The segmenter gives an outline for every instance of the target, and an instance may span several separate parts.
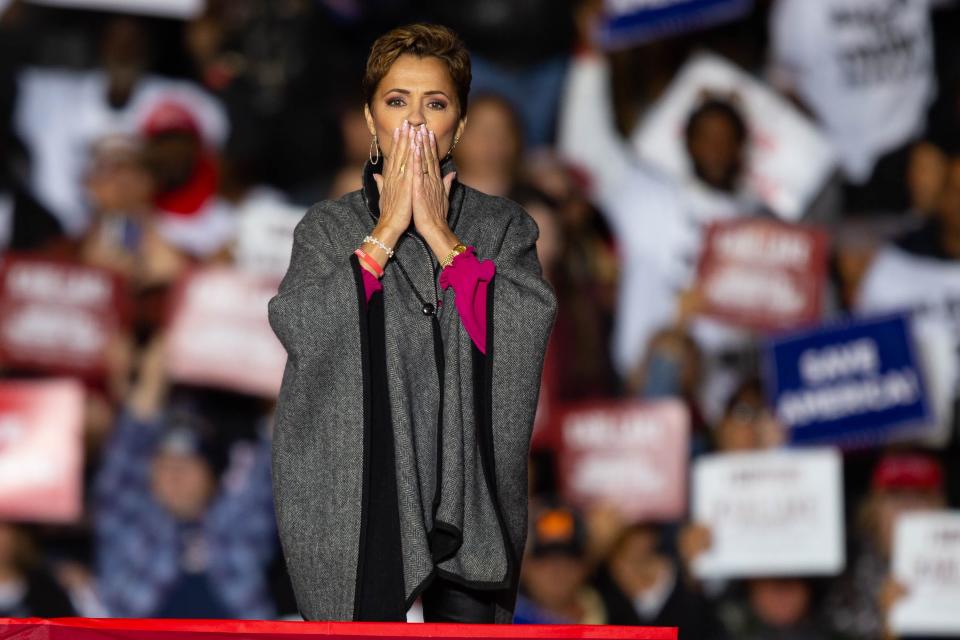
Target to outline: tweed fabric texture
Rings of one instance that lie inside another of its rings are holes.
[[[536,254],[537,224],[520,206],[508,199],[485,195],[454,180],[447,223],[464,244],[475,246],[477,257],[494,259],[497,269],[488,289],[488,355],[479,353],[456,314],[453,289],[439,289],[437,260],[412,226],[400,239],[382,277],[387,371],[396,462],[395,469],[372,469],[371,473],[396,473],[407,605],[436,573],[478,587],[502,589],[496,621],[510,623],[527,527],[527,457],[547,340],[556,315],[556,295],[542,274]],[[290,266],[268,308],[271,327],[289,354],[278,401],[273,442],[273,485],[279,534],[300,611],[309,620],[353,620],[363,508],[364,412],[369,410],[369,381],[364,381],[362,303],[365,295],[354,250],[376,224],[379,211],[370,192],[372,166],[365,167],[365,188],[310,207],[296,228]],[[486,475],[477,421],[476,358],[484,359],[489,376],[490,478]],[[406,277],[423,299],[443,302],[437,310],[443,356],[443,380],[438,377],[432,322]],[[460,542],[439,556],[431,548],[430,533],[442,529]],[[454,169],[448,160],[443,173]]]

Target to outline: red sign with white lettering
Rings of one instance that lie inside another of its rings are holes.
[[[635,400],[593,401],[566,407],[558,417],[560,439],[559,462],[560,476],[565,497],[573,504],[583,506],[602,503],[616,507],[624,517],[637,520],[673,520],[682,517],[686,510],[686,483],[689,453],[689,414],[684,404],[677,400],[670,399],[645,402]]]
[[[126,326],[127,310],[124,281],[121,276],[108,270],[71,262],[19,256],[7,254],[0,268],[0,358],[6,367],[45,371],[88,378],[106,374],[108,346],[112,337]]]
[[[82,509],[82,490],[84,394],[82,385],[75,379],[62,378],[24,381],[7,381],[0,383],[0,519],[51,522],[72,522],[80,517]]]
[[[268,324],[268,301],[278,291],[279,282],[276,278],[258,276],[227,267],[216,266],[193,270],[179,282],[172,303],[169,331],[168,369],[171,376],[180,382],[217,387],[269,397],[278,395],[287,356],[286,352]]]
[[[769,331],[789,329],[818,322],[821,314],[821,304],[826,280],[828,237],[824,230],[802,225],[789,224],[770,219],[741,218],[715,223],[709,227],[698,267],[697,283],[703,305],[702,313],[747,328]]]

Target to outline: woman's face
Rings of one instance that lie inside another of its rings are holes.
[[[466,117],[460,118],[461,108],[458,102],[456,89],[445,62],[434,56],[419,57],[412,54],[404,54],[397,59],[377,86],[370,104],[364,107],[369,132],[377,136],[382,154],[389,158],[393,147],[393,132],[406,120],[416,128],[423,124],[436,136],[440,158],[444,157],[452,146],[455,136],[459,136],[466,122]]]

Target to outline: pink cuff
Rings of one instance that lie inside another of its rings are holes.
[[[465,251],[457,255],[449,266],[441,271],[439,282],[443,290],[452,286],[455,293],[455,303],[465,329],[480,351],[485,354],[487,306],[487,285],[495,274],[495,263],[488,259],[480,261],[476,257],[473,246],[469,246]]]
[[[366,269],[361,267],[362,274],[366,298],[366,302],[368,302],[374,292],[382,290],[382,284],[380,280]]]

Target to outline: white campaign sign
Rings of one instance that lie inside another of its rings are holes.
[[[711,533],[711,547],[694,561],[694,571],[700,578],[717,578],[761,576],[835,575],[843,569],[845,556],[842,496],[841,457],[833,448],[814,449],[718,454],[701,457],[694,465],[692,514],[694,521],[708,527]]]
[[[897,635],[940,635],[954,637],[960,636],[960,510],[905,514],[897,520],[894,537],[893,577],[906,588],[907,595],[895,604],[890,613],[890,626]]]
[[[724,97],[734,95],[749,128],[750,138],[746,179],[749,190],[781,217],[790,221],[797,220],[821,188],[836,163],[835,153],[827,140],[806,117],[772,90],[723,58],[712,54],[700,53],[684,66],[662,99],[654,106],[633,135],[633,144],[642,158],[674,175],[685,178],[692,175],[683,137],[686,120],[706,92]]]
[[[189,19],[197,16],[202,10],[205,4],[204,0],[28,0],[32,3],[59,7],[132,13],[172,18]]]

